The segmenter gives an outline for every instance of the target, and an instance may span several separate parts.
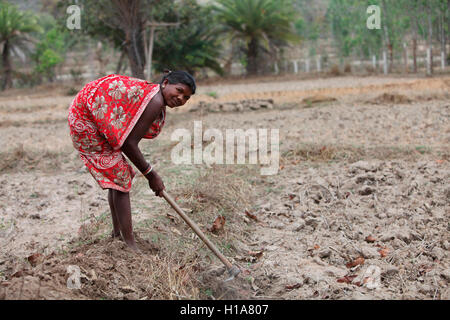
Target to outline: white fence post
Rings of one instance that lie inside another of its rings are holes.
[[[291,61],[293,62],[294,69],[294,73],[297,74],[298,72],[298,61],[296,60]]]
[[[444,51],[441,51],[441,69],[444,70],[446,66],[445,54]]]
[[[275,60],[274,67],[275,74],[279,74],[279,69],[278,64]]]
[[[427,63],[426,61],[427,67],[427,75],[431,75],[431,69],[432,71],[431,62],[431,48],[427,48]]]
[[[403,43],[404,55],[404,61],[405,59],[404,64],[405,64],[404,67],[404,72],[407,73],[409,72],[409,57],[407,48],[407,44],[405,43]]]
[[[383,51],[383,66],[384,74],[387,75],[388,73],[388,68],[387,53],[386,51]]]
[[[316,62],[317,64],[317,71],[320,72],[321,72],[321,55],[318,55]]]
[[[305,69],[308,74],[310,71],[310,60],[307,58],[305,61]]]

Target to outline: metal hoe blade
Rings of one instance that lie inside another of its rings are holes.
[[[226,282],[233,280],[241,271],[237,266],[233,266],[232,268],[228,270],[228,274],[229,276],[228,278],[223,281]]]

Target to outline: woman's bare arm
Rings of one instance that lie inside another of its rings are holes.
[[[136,167],[136,168],[142,172],[146,170],[148,166],[148,164],[139,148],[138,149],[138,144],[148,131],[152,123],[157,119],[161,112],[161,109],[164,105],[164,101],[162,97],[161,92],[157,93],[148,104],[143,113],[125,141],[122,146],[121,150],[130,160]]]

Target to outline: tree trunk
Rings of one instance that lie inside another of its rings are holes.
[[[404,52],[403,50],[404,66],[404,72],[406,75],[409,71],[408,64],[409,57],[408,59],[408,51],[407,44],[405,43],[403,44],[403,48]]]
[[[229,76],[232,74],[232,66],[234,54],[234,42],[235,41],[231,40],[230,44],[231,50],[230,48],[230,53],[229,57],[226,61],[224,68],[225,74]]]
[[[253,37],[248,45],[247,52],[247,65],[246,72],[247,70],[247,75],[256,75],[258,72],[257,60],[258,56],[258,41],[254,38]]]
[[[128,57],[131,70],[132,76],[137,78],[144,79],[145,77],[144,73],[145,65],[145,53],[142,36],[141,37],[142,31],[140,28],[134,27],[127,31],[127,41],[126,52]]]
[[[3,71],[4,75],[3,82],[1,88],[3,90],[7,89],[12,87],[12,67],[10,59],[10,53],[9,42],[5,41],[3,46],[2,59]]]
[[[381,4],[382,4],[383,11],[386,17],[386,21],[383,25],[385,41],[385,45],[388,51],[389,55],[389,59],[390,61],[388,69],[389,73],[392,72],[393,64],[393,45],[390,36],[388,23],[389,19],[387,8],[385,1],[386,0],[382,0]],[[391,32],[392,34],[392,30],[390,30]]]
[[[153,53],[155,34],[155,29],[156,29],[153,25],[150,30],[150,34],[149,38],[147,56],[147,80],[150,81],[151,81],[152,75],[152,65]]]
[[[144,76],[145,63],[146,59],[145,46],[143,39],[143,22],[141,10],[141,0],[114,0],[112,3],[116,11],[120,27],[124,32],[126,38],[125,41],[125,51],[128,57],[130,67],[133,77],[144,79],[145,75]]]
[[[448,40],[450,43],[450,0],[448,0],[447,3],[447,22],[448,26],[447,30]]]
[[[447,51],[446,47],[447,41],[445,33],[445,14],[444,12],[440,12],[440,30],[441,50],[441,60],[442,58],[441,64],[443,69],[445,69],[446,63]]]
[[[119,74],[120,74],[123,67],[123,64],[125,56],[125,52],[123,51],[121,51],[120,57],[118,63],[116,67],[116,72],[114,73]]]
[[[428,60],[429,66],[428,75],[432,75],[433,73],[433,48],[432,44],[433,38],[432,40],[433,33],[431,5],[428,2],[427,6],[428,20],[428,50],[430,51],[429,58],[429,62]]]
[[[413,71],[415,73],[417,73],[418,69],[417,68],[417,39],[415,36],[413,39]]]

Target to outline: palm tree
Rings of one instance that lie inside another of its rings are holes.
[[[268,48],[276,43],[298,40],[292,25],[295,19],[295,11],[290,0],[216,0],[217,3],[214,8],[218,15],[218,19],[225,27],[223,31],[230,33],[234,39],[240,39],[244,41],[246,45],[247,66],[246,67],[248,75],[254,75],[258,73],[258,54],[262,47]]]
[[[4,2],[0,2],[0,47],[3,48],[1,53],[2,57],[2,66],[3,68],[2,73],[4,76],[0,88],[2,90],[12,87],[12,73],[13,69],[10,57],[11,57],[11,52],[16,50],[18,48],[24,47],[24,43],[30,40],[27,34],[32,32],[36,32],[40,30],[36,17],[30,13],[21,11],[15,6]]]

